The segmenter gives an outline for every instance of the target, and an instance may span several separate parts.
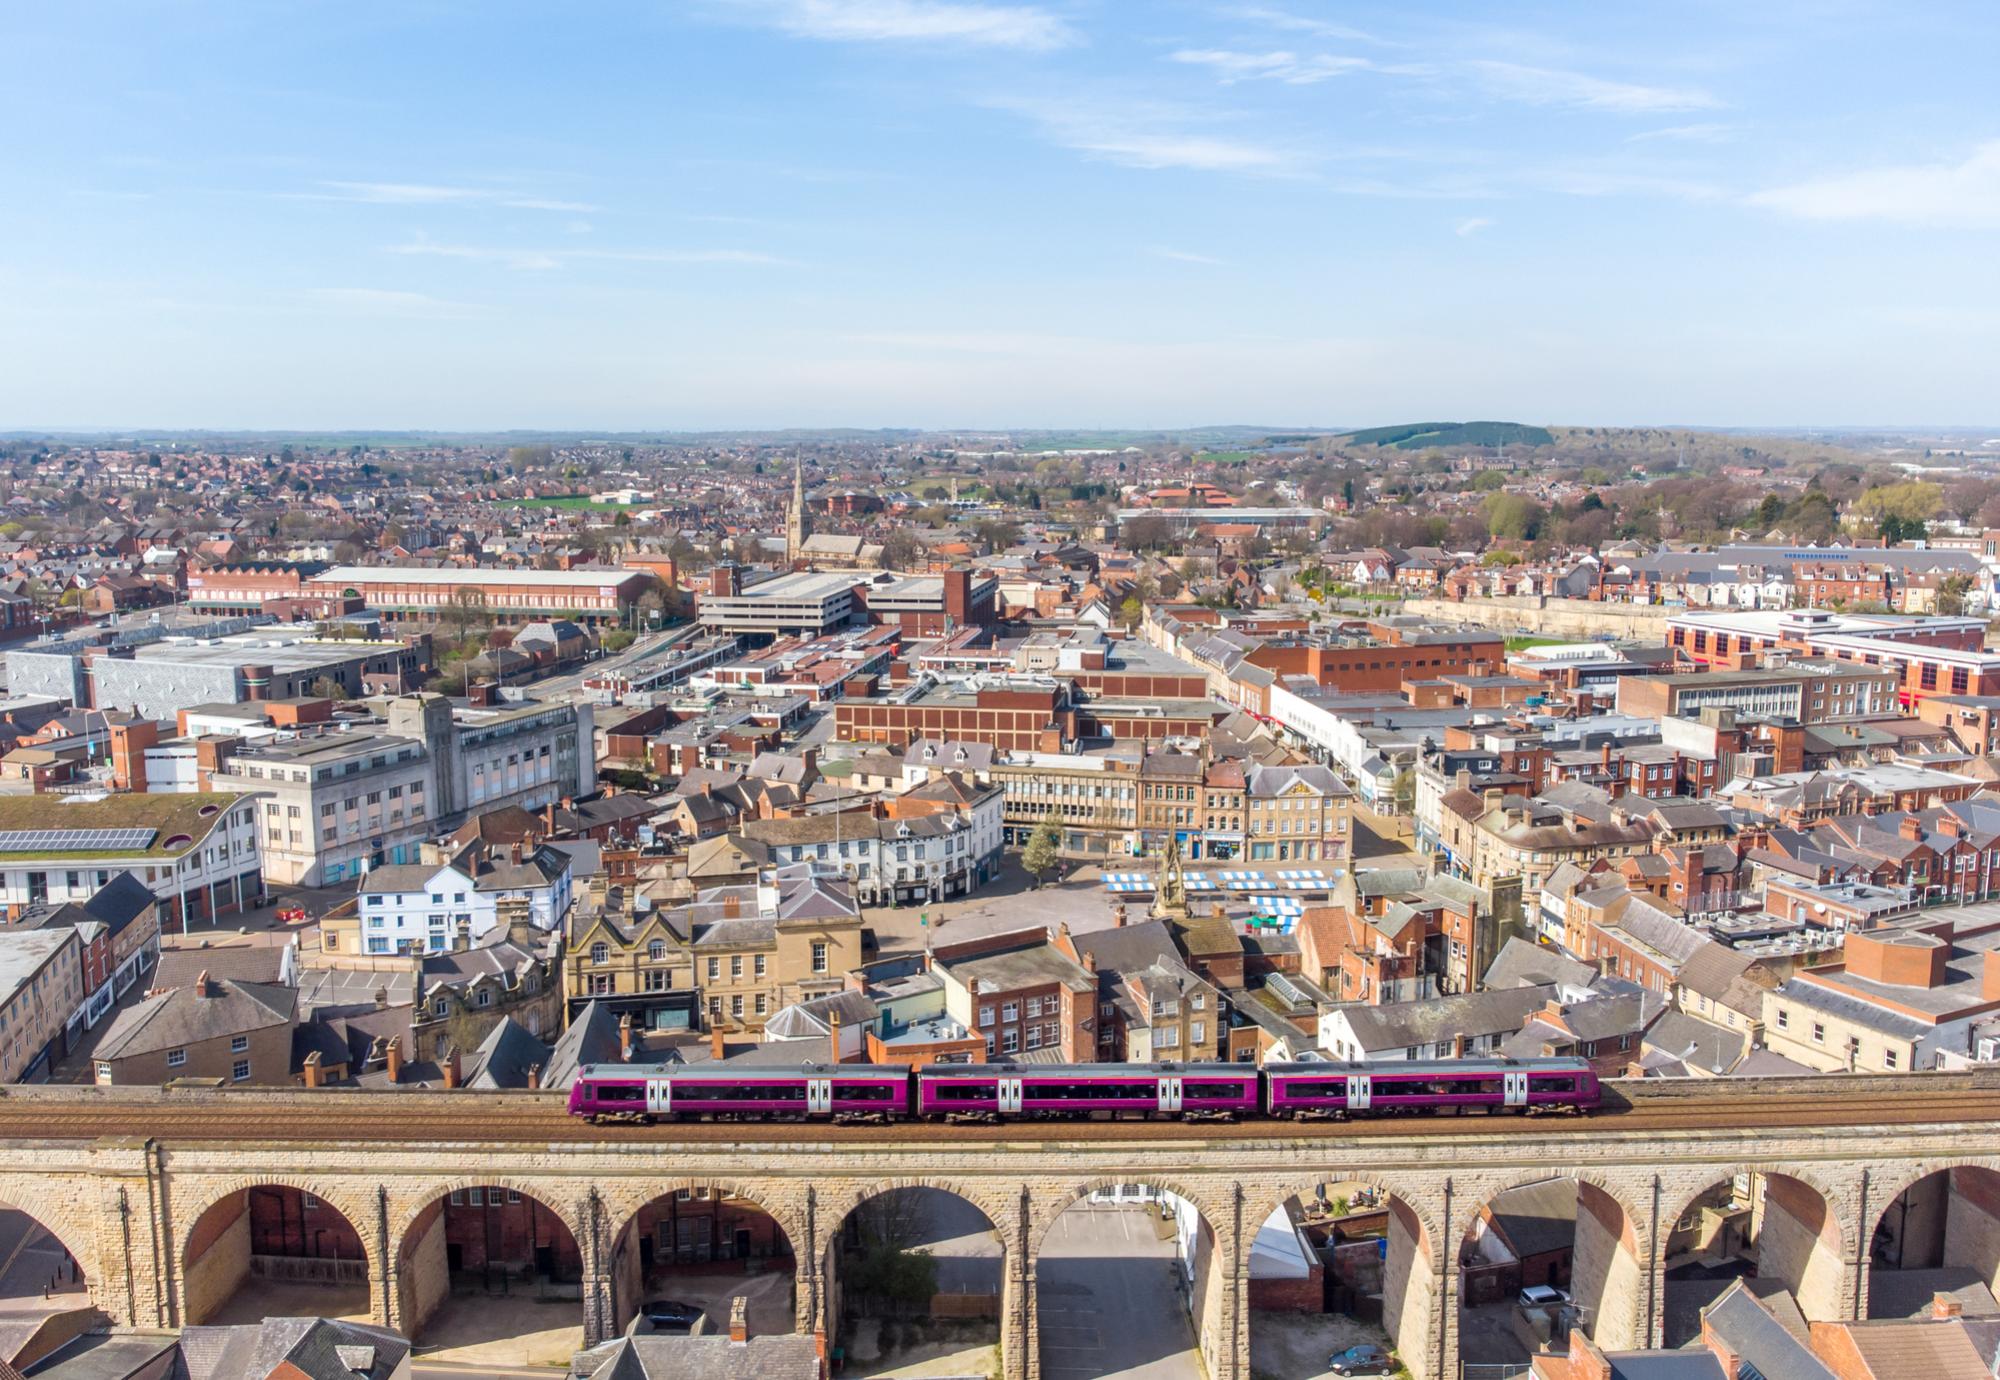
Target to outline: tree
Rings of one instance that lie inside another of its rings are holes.
[[[1141,514],[1125,521],[1120,532],[1120,543],[1128,549],[1136,551],[1161,549],[1172,543],[1173,527],[1167,518],[1158,514]]]
[[[1869,488],[1854,501],[1854,510],[1864,517],[1880,520],[1890,515],[1908,522],[1922,523],[1937,516],[1943,507],[1943,491],[1939,485],[1918,481],[1903,481]]]
[[[1936,614],[1944,616],[1962,616],[1966,609],[1966,597],[1973,585],[1972,577],[1965,574],[1954,574],[1942,579],[1937,590],[1934,608]]]
[[[486,595],[475,586],[464,586],[454,590],[440,614],[440,621],[453,630],[461,638],[474,628],[485,626],[490,617]]]
[[[881,559],[884,567],[891,570],[909,569],[925,559],[927,550],[923,542],[910,528],[896,528],[883,540]]]
[[[1128,629],[1136,628],[1143,621],[1145,610],[1140,600],[1130,595],[1118,607],[1118,621]]]
[[[1413,814],[1415,799],[1415,776],[1412,769],[1405,767],[1398,771],[1393,781],[1392,789],[1395,808],[1399,814]]]
[[[338,680],[329,675],[322,675],[312,683],[311,692],[316,697],[339,701],[346,698],[345,688]]]
[[[1060,861],[1059,853],[1061,829],[1060,819],[1053,808],[1036,828],[1023,849],[1022,865],[1035,879],[1038,888],[1048,874],[1054,870]]]

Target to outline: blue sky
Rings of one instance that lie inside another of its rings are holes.
[[[1834,425],[1999,422],[2000,112],[1990,89],[2000,7],[1975,3],[1333,3],[1329,0],[539,0],[97,0],[0,8],[5,195],[0,201],[0,428],[118,426],[342,428],[1353,425],[1474,416],[1580,424]]]

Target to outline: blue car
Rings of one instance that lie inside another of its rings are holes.
[[[1330,1356],[1326,1367],[1339,1376],[1391,1375],[1396,1369],[1396,1361],[1383,1347],[1362,1343]]]

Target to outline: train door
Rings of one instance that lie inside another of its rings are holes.
[[[1178,1112],[1182,1110],[1183,1100],[1183,1079],[1179,1077],[1163,1077],[1158,1078],[1157,1095],[1157,1107],[1160,1112]]]
[[[1348,1075],[1346,1090],[1346,1106],[1349,1111],[1368,1111],[1372,1102],[1372,1077],[1366,1074]]]
[[[807,1110],[809,1114],[830,1113],[832,1105],[832,1085],[830,1079],[808,1079],[806,1084],[807,1100]]]
[[[672,1111],[672,1083],[665,1079],[647,1079],[645,1086],[646,1108],[648,1115],[669,1115]]]
[[[1504,1105],[1511,1107],[1525,1107],[1528,1103],[1528,1075],[1524,1072],[1505,1072],[1503,1076],[1503,1085]]]
[[[1022,1110],[1023,1100],[1023,1080],[1019,1078],[1010,1078],[1002,1077],[997,1080],[997,1095],[998,1111],[1005,1113],[1017,1113]]]

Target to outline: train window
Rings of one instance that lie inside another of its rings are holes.
[[[1287,1080],[1282,1086],[1282,1095],[1289,1098],[1345,1098],[1345,1079],[1328,1081]]]
[[[676,1083],[673,1094],[676,1102],[736,1102],[751,1101],[774,1102],[802,1102],[806,1100],[806,1089],[803,1083],[746,1085],[691,1083]]]
[[[833,1092],[837,1099],[845,1101],[888,1101],[893,1099],[899,1090],[883,1084],[836,1084]]]
[[[1186,1081],[1183,1086],[1183,1097],[1219,1098],[1247,1096],[1245,1086],[1241,1081],[1231,1081]]]
[[[1532,1091],[1550,1093],[1568,1093],[1576,1091],[1576,1080],[1572,1077],[1539,1076],[1531,1079]]]
[[[991,1100],[996,1097],[996,1084],[952,1080],[932,1083],[933,1096],[938,1101],[964,1101]]]
[[[644,1088],[635,1086],[610,1086],[600,1085],[595,1088],[593,1093],[595,1100],[603,1102],[635,1102],[644,1100]]]

